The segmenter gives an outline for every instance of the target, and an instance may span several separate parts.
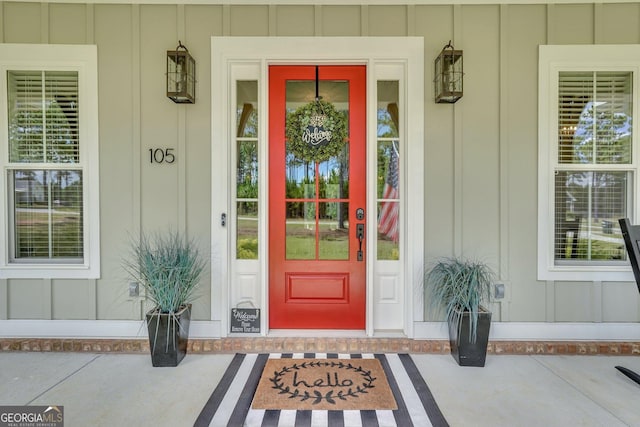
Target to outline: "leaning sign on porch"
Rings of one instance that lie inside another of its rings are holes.
[[[298,108],[287,116],[286,127],[287,148],[294,154],[296,158],[305,161],[323,162],[341,153],[344,146],[344,142],[347,135],[346,118],[344,113],[338,111],[331,103],[320,100],[316,100]]]
[[[256,308],[243,308],[237,307],[231,309],[230,330],[231,333],[260,333],[260,309]]]

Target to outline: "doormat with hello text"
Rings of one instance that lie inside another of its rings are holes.
[[[252,403],[252,409],[303,410],[396,410],[397,405],[380,362],[375,359],[269,359],[265,366]]]

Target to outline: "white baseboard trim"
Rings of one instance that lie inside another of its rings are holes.
[[[104,339],[127,338],[125,339],[147,338],[148,335],[144,321],[92,320],[0,320],[0,337],[9,338],[73,338]],[[190,321],[189,338],[219,338],[221,334],[221,321]]]
[[[493,322],[490,328],[490,340],[499,341],[633,341],[640,341],[640,323],[557,323],[535,322]],[[414,339],[448,339],[448,330],[445,322],[415,322],[414,327]]]

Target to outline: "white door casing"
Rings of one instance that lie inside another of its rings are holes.
[[[241,303],[250,303],[261,309],[261,335],[268,335],[268,295],[267,210],[268,172],[267,168],[268,102],[268,66],[272,64],[365,64],[367,68],[367,224],[377,224],[376,188],[377,81],[391,80],[399,82],[400,138],[400,255],[398,261],[376,260],[376,227],[367,227],[366,242],[367,284],[366,335],[370,336],[393,332],[413,337],[413,322],[423,320],[423,299],[420,284],[424,260],[424,83],[423,38],[415,37],[211,37],[211,101],[212,243],[211,320],[221,322],[221,336],[228,336],[230,309]],[[235,126],[235,81],[254,80],[258,82],[259,144],[258,260],[237,260],[235,233],[235,150],[231,149]],[[220,220],[223,214],[227,217],[225,226]]]

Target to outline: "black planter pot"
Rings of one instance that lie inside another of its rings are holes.
[[[485,363],[491,320],[491,312],[485,310],[478,313],[477,333],[475,342],[472,343],[470,329],[470,312],[463,312],[460,318],[460,322],[449,322],[449,331],[451,354],[460,366],[465,366],[484,367]]]
[[[160,313],[155,309],[147,313],[146,317],[152,363],[154,367],[176,367],[186,355],[191,311],[191,304],[187,304],[179,311],[172,314],[164,313]]]

